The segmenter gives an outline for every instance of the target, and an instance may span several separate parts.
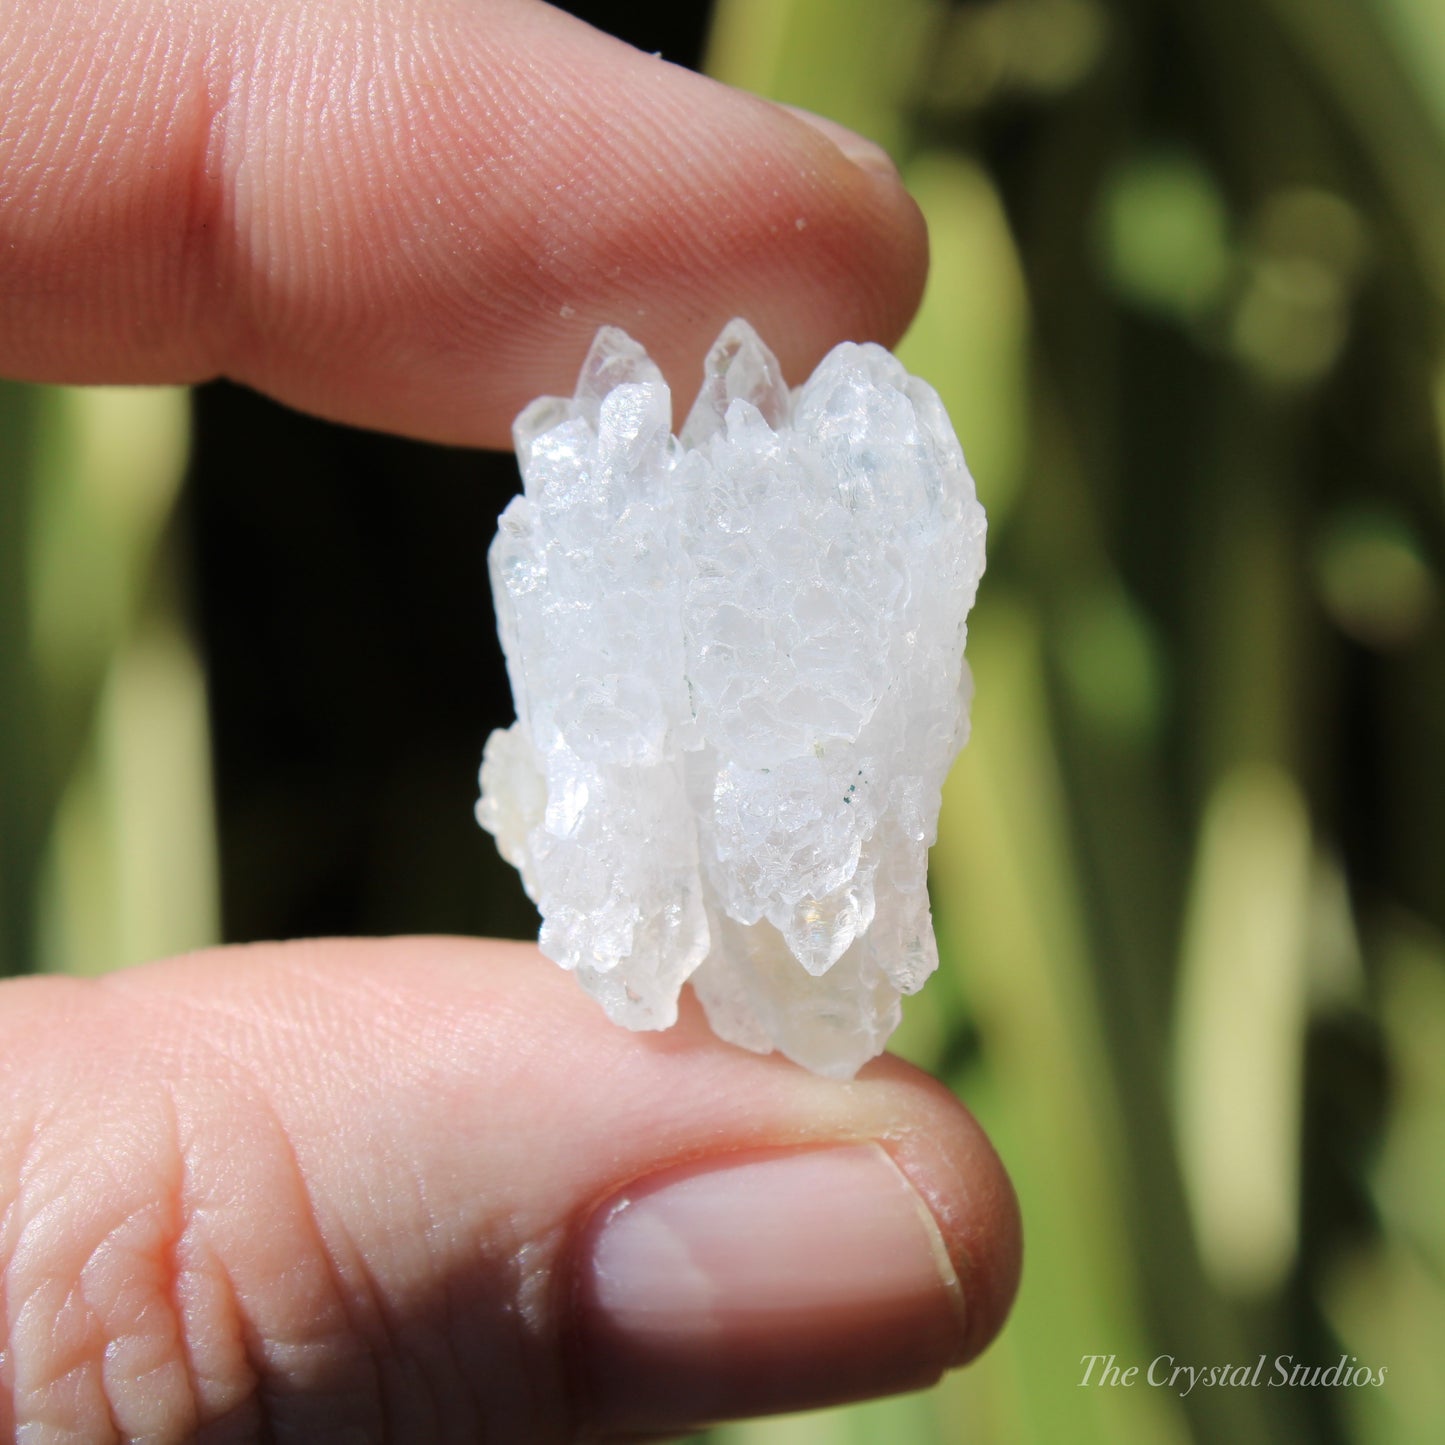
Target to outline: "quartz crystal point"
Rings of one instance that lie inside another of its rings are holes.
[[[690,980],[717,1034],[752,1050],[776,1050],[820,1073],[846,1078],[882,1049],[900,1017],[900,995],[917,991],[938,963],[925,876],[945,776],[967,733],[971,682],[963,659],[967,618],[984,565],[985,516],[939,396],[878,345],[841,344],[791,393],[773,356],[746,322],[733,320],[708,354],[704,386],[678,438],[672,435],[670,389],[642,348],[619,329],[599,330],[572,399],[542,398],[520,414],[513,428],[525,489],[504,511],[490,554],[491,580],[518,720],[487,741],[477,814],[541,911],[541,950],[573,973],[619,1025],[652,1030],[675,1022],[681,986]]]

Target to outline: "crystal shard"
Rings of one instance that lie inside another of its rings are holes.
[[[615,327],[600,330],[571,399],[539,398],[513,428],[525,489],[504,511],[488,560],[518,721],[486,744],[477,815],[542,912],[541,949],[572,972],[618,1024],[661,1029],[675,1021],[681,987],[690,980],[717,1034],[752,1050],[776,1050],[818,1072],[845,1078],[882,1050],[900,1015],[900,996],[917,991],[938,963],[925,878],[945,774],[967,735],[971,684],[963,656],[967,618],[984,565],[985,516],[939,397],[878,345],[837,346],[804,385],[789,393],[776,360],[746,321],[733,320],[707,355],[704,385],[679,437],[670,435],[671,393],[642,348]]]

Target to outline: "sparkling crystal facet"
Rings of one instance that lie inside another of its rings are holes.
[[[899,995],[916,991],[938,964],[925,878],[945,774],[967,735],[970,681],[963,658],[967,618],[984,565],[985,515],[939,397],[879,346],[843,343],[790,395],[776,360],[745,321],[732,321],[707,356],[704,386],[678,439],[669,434],[671,394],[644,350],[617,328],[599,330],[572,399],[540,398],[519,415],[514,431],[525,489],[504,511],[490,554],[492,587],[519,720],[486,744],[477,815],[542,912],[541,949],[575,974],[618,1024],[659,1029],[675,1021],[680,987],[690,979],[716,1032],[743,1047],[780,1051],[816,1071],[845,1078],[882,1049],[899,1018]]]

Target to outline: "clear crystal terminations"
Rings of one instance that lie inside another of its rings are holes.
[[[639,1030],[673,1024],[682,985],[690,979],[718,1035],[758,1052],[776,1049],[817,1072],[846,1078],[882,1049],[900,1017],[900,995],[917,991],[938,963],[925,876],[945,776],[967,733],[971,683],[963,658],[967,618],[984,565],[985,516],[939,396],[878,345],[841,344],[790,394],[776,360],[745,321],[732,321],[707,356],[705,385],[679,437],[672,437],[670,389],[641,346],[613,327],[599,330],[572,399],[540,398],[520,414],[513,429],[525,490],[503,512],[489,561],[499,626],[518,717],[486,745],[477,815],[542,912],[541,950],[575,975],[615,1022]]]

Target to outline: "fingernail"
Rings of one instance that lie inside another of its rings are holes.
[[[784,109],[828,138],[853,163],[877,176],[897,182],[899,178],[898,170],[888,152],[875,142],[830,119],[792,105],[782,105]]]
[[[838,1403],[924,1387],[957,1360],[963,1336],[963,1293],[932,1214],[890,1157],[875,1144],[760,1157],[643,1182],[605,1207],[585,1253],[579,1305],[579,1358],[595,1425],[609,1431],[664,1431]]]

